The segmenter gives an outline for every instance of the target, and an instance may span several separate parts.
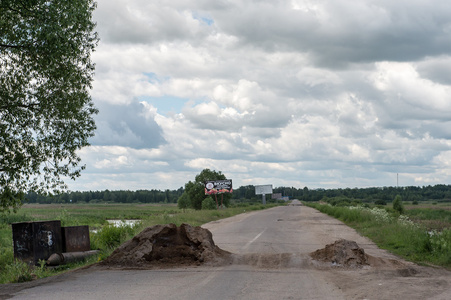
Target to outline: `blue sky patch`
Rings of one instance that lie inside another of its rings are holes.
[[[170,78],[168,77],[159,77],[156,73],[150,72],[144,72],[143,74],[148,78],[149,82],[154,83],[161,83],[168,80]]]
[[[169,113],[180,113],[185,104],[185,103],[190,100],[188,98],[184,98],[168,95],[163,95],[165,96],[157,97],[150,97],[146,96],[139,99],[140,101],[144,101],[152,105],[157,108],[159,114],[166,115]]]
[[[192,15],[194,19],[198,20],[207,25],[210,26],[214,24],[214,20],[212,18],[202,14],[198,12],[193,12]]]

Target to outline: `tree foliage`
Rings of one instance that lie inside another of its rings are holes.
[[[178,198],[177,203],[178,208],[184,210],[188,208],[189,208],[190,205],[188,196],[186,192],[185,192]]]
[[[429,186],[382,187],[354,188],[315,189],[288,187],[275,187],[272,193],[282,193],[283,196],[287,196],[304,201],[319,201],[325,197],[331,198],[338,197],[346,197],[352,199],[359,199],[366,203],[391,203],[396,195],[400,195],[403,201],[420,201],[435,200],[439,202],[451,201],[451,185],[440,184],[435,186],[427,185]],[[233,199],[243,199],[256,200],[260,199],[255,194],[255,187],[251,185],[249,186],[242,186],[238,188],[234,188],[233,195]]]
[[[96,203],[100,202],[123,203],[176,203],[178,198],[182,195],[184,191],[182,187],[177,190],[158,190],[154,189],[150,190],[139,190],[135,191],[125,190],[108,191],[110,190],[98,191],[75,191],[67,193],[61,193],[57,195],[48,196],[44,195],[40,195],[34,192],[29,192],[26,196],[27,201],[30,203],[41,203],[45,204],[52,203]]]
[[[213,210],[217,208],[215,201],[211,196],[209,196],[203,200],[202,203],[202,210]]]
[[[393,209],[402,214],[404,213],[404,207],[402,201],[402,199],[400,195],[396,195],[396,196],[393,201]]]
[[[94,135],[95,125],[92,114],[97,113],[89,93],[94,72],[94,65],[91,61],[91,54],[98,42],[98,38],[92,16],[95,5],[92,0],[0,0],[0,210],[7,210],[11,207],[18,208],[25,191],[32,190],[43,193],[65,189],[64,176],[74,180],[85,166],[80,166],[80,159],[76,151],[88,144],[88,138]]]
[[[208,180],[223,180],[227,179],[225,175],[220,172],[222,171],[216,172],[215,170],[211,170],[207,168],[201,171],[201,173],[195,176],[195,182],[190,181],[185,184],[185,191],[187,195],[190,202],[191,207],[197,210],[202,209],[202,203],[204,199],[208,197],[205,193],[205,187],[204,183]],[[227,207],[230,201],[231,194],[224,194],[217,197],[223,197],[223,204]]]

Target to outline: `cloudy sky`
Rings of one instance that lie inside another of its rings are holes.
[[[87,168],[76,182],[69,182],[71,190],[178,189],[205,168],[221,171],[233,181],[234,187],[251,184],[320,188],[396,186],[399,173],[399,186],[451,184],[451,2],[424,0],[249,0],[98,0],[98,7],[94,15],[101,41],[93,57],[97,67],[92,96],[100,112],[96,117],[98,129],[90,147],[82,150],[80,154]]]

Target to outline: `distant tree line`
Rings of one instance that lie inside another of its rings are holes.
[[[364,202],[374,202],[379,201],[391,202],[397,195],[401,196],[403,201],[419,201],[434,200],[438,202],[443,201],[451,201],[451,185],[438,184],[440,185],[417,187],[413,186],[405,187],[382,187],[360,188],[316,189],[288,187],[277,187],[273,189],[273,193],[281,193],[283,196],[304,201],[319,201],[325,198],[345,197],[351,199],[358,199]],[[30,191],[26,196],[28,203],[88,203],[105,202],[128,203],[176,203],[180,196],[185,192],[185,188],[181,187],[176,190],[143,190],[131,191],[127,190],[111,191],[107,190],[103,191],[77,191],[51,196],[43,196]],[[234,189],[230,201],[239,202],[253,202],[261,200],[261,195],[256,195],[254,185],[247,185]]]
[[[316,201],[320,200],[324,197],[345,197],[359,199],[365,202],[375,202],[379,200],[390,202],[398,195],[400,195],[403,201],[420,201],[433,200],[440,201],[451,200],[451,185],[439,184],[441,185],[417,187],[413,186],[403,187],[377,187],[365,188],[327,189],[309,190],[305,188],[303,190],[302,200],[307,201]]]
[[[277,187],[273,189],[273,193],[281,193],[282,195],[291,199],[298,199],[304,201],[319,201],[325,198],[329,198],[344,197],[352,199],[358,199],[364,202],[375,202],[379,200],[390,202],[399,194],[403,201],[424,201],[429,200],[444,201],[451,200],[451,185],[438,184],[440,185],[418,187],[414,186],[402,187],[381,187],[359,188],[315,189],[287,187]],[[251,185],[246,186],[242,186],[234,190],[233,195],[233,199],[261,199],[261,195],[255,195],[255,187]]]
[[[131,191],[127,190],[111,191],[107,190],[103,191],[78,191],[60,194],[52,196],[45,196],[37,194],[33,192],[29,192],[26,196],[28,203],[91,203],[104,202],[127,203],[177,203],[177,200],[183,192],[183,188],[179,188],[178,190],[170,190],[168,189],[163,191],[154,189],[150,190],[143,190]]]

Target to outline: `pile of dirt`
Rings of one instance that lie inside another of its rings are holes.
[[[332,244],[328,244],[325,248],[314,251],[310,255],[313,259],[318,261],[330,263],[334,266],[351,267],[361,267],[369,264],[368,255],[365,253],[363,248],[360,248],[356,242],[342,239],[338,240]]]
[[[140,268],[167,267],[185,265],[199,265],[202,263],[208,263],[212,264],[224,261],[230,257],[230,253],[223,250],[216,246],[212,238],[212,234],[209,230],[199,227],[194,227],[188,224],[182,224],[179,228],[174,224],[158,225],[147,228],[130,240],[124,243],[118,248],[105,260],[100,264],[105,266],[119,268]]]

